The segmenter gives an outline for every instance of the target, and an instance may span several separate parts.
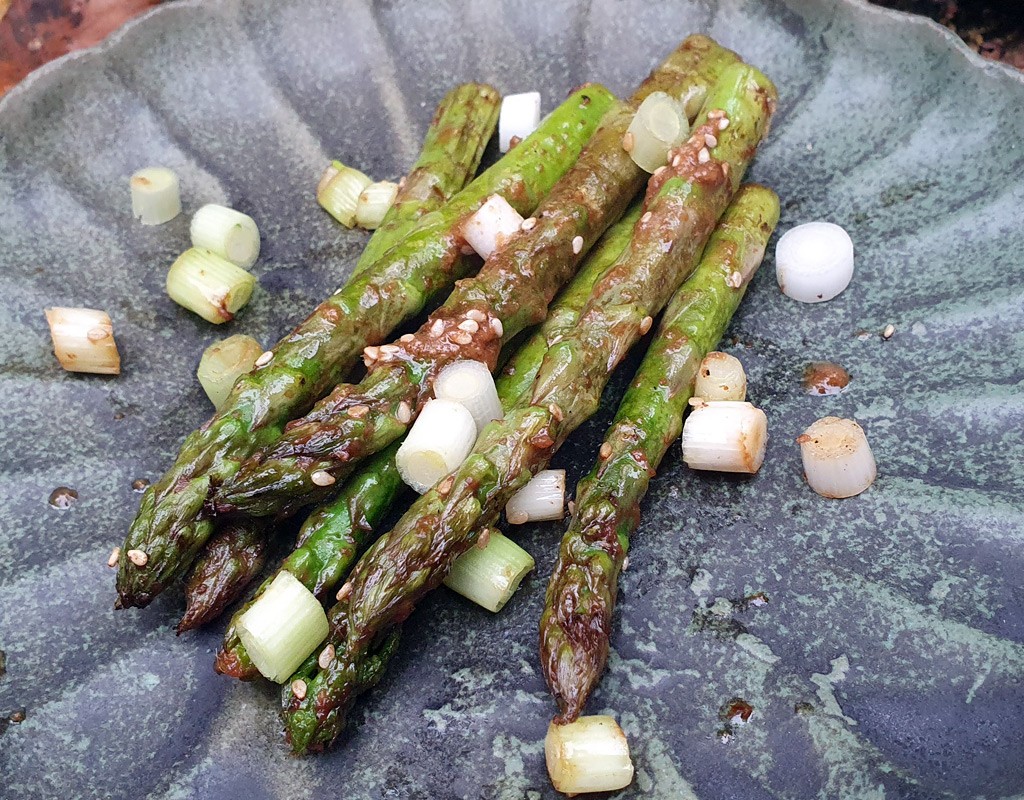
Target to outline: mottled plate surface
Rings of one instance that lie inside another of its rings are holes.
[[[139,166],[163,163],[181,175],[186,213],[206,202],[228,202],[257,219],[265,237],[256,298],[231,328],[270,343],[342,280],[364,237],[340,230],[312,201],[311,188],[327,157],[337,155],[379,177],[397,177],[412,160],[436,99],[458,79],[487,79],[504,91],[541,90],[548,110],[574,85],[594,79],[625,93],[685,34],[706,31],[769,73],[781,91],[780,113],[751,174],[783,197],[782,229],[820,217],[845,225],[857,245],[857,271],[851,288],[831,303],[805,307],[779,294],[769,256],[725,343],[748,367],[752,398],[767,411],[772,436],[765,468],[750,481],[688,473],[674,448],[652,486],[622,589],[610,668],[589,710],[615,712],[631,739],[637,773],[629,798],[1007,798],[1024,794],[1024,534],[1020,497],[1023,486],[1024,80],[974,57],[937,26],[852,2],[549,0],[543,3],[185,1],[152,12],[102,47],[47,67],[0,103],[0,386],[6,404],[0,443],[0,646],[7,654],[0,713],[26,709],[24,722],[0,726],[0,795],[4,798],[551,798],[540,744],[553,709],[536,664],[536,622],[561,526],[548,524],[524,532],[539,569],[496,618],[443,591],[420,607],[383,685],[360,703],[342,745],[325,757],[294,760],[279,739],[276,691],[221,679],[210,666],[220,630],[174,638],[182,600],[173,592],[142,612],[113,612],[113,577],[104,562],[136,511],[132,480],[160,474],[183,436],[209,413],[193,374],[202,347],[226,333],[175,307],[162,291],[166,266],[187,244],[187,215],[159,228],[142,228],[129,217],[126,177]],[[825,502],[805,488],[794,438],[813,419],[828,414],[854,416],[865,426],[879,462],[880,478],[865,496]],[[41,309],[53,304],[104,307],[113,318],[125,368],[118,379],[65,374],[53,358]],[[854,375],[848,392],[835,397],[807,397],[799,382],[806,361],[837,360]],[[577,476],[587,467],[629,370],[615,378],[603,416],[579,432],[559,458]],[[719,708],[737,696],[754,706],[753,717],[722,742]],[[46,502],[59,485],[77,489],[79,501],[61,511]],[[762,608],[734,602],[756,591],[771,598]]]

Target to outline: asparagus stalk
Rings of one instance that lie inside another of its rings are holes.
[[[374,684],[384,666],[377,648],[413,611],[417,602],[442,582],[455,559],[475,543],[477,532],[493,522],[511,495],[547,464],[556,449],[597,407],[608,376],[693,268],[706,240],[734,194],[774,111],[776,96],[772,83],[756,70],[743,64],[728,67],[710,92],[693,135],[675,152],[670,166],[650,180],[644,212],[627,249],[597,285],[575,328],[551,347],[540,368],[530,401],[511,411],[502,422],[487,426],[467,462],[419,499],[392,530],[373,544],[356,566],[339,603],[330,612],[332,656],[301,694],[284,694],[285,730],[296,753],[329,746],[342,730],[347,713],[357,696]],[[709,148],[707,136],[716,137]]]
[[[146,492],[122,552],[132,549],[146,552],[149,560],[143,568],[124,558],[120,559],[117,584],[120,606],[144,606],[189,565],[212,531],[211,523],[201,516],[210,488],[229,478],[252,451],[277,439],[285,421],[300,413],[340,379],[367,342],[381,342],[388,333],[467,272],[469,262],[461,256],[460,223],[490,195],[498,192],[514,200],[520,212],[530,213],[563,173],[573,164],[607,107],[598,91],[587,87],[571,95],[533,134],[440,209],[424,216],[412,232],[325,302],[311,316],[276,346],[265,365],[238,380],[225,406],[207,424],[187,438],[172,469]],[[493,92],[479,98],[489,121],[493,116]],[[475,107],[469,113],[474,120],[481,111]]]
[[[717,226],[693,275],[678,290],[666,310],[657,333],[605,437],[598,462],[578,486],[574,517],[563,539],[548,589],[540,629],[541,666],[560,709],[557,724],[576,721],[605,667],[618,577],[626,556],[630,538],[640,522],[639,504],[665,452],[680,435],[682,421],[701,360],[719,341],[760,263],[779,214],[778,198],[771,190],[755,185],[743,186]]]
[[[416,332],[382,348],[367,348],[368,376],[361,384],[339,386],[304,418],[292,422],[279,441],[255,455],[216,492],[215,507],[221,513],[239,512],[254,516],[285,514],[330,495],[333,483],[347,476],[358,461],[403,435],[429,397],[433,376],[448,363],[463,358],[481,361],[494,370],[501,344],[528,326],[542,322],[555,292],[574,272],[590,247],[622,212],[648,178],[621,146],[636,106],[623,104],[610,111],[577,163],[555,187],[523,229],[489,259],[476,277],[460,283],[440,309]],[[679,76],[678,60],[693,58],[685,46],[671,54],[668,72],[677,78],[673,90],[686,92],[691,84],[708,85],[707,71],[699,69]],[[700,52],[713,73],[736,61],[736,55],[716,45]],[[632,102],[655,86],[665,85],[656,72]]]

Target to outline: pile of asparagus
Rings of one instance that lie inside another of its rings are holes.
[[[606,664],[617,580],[650,478],[680,430],[698,364],[722,335],[758,265],[778,216],[778,199],[766,188],[740,184],[775,110],[776,90],[766,76],[708,38],[693,35],[660,64],[625,103],[593,83],[576,90],[529,136],[474,180],[473,176],[496,123],[500,99],[492,88],[475,83],[457,87],[440,102],[420,156],[348,281],[240,379],[216,415],[186,439],[172,468],[146,492],[117,562],[118,607],[143,606],[190,570],[179,633],[212,620],[240,595],[265,566],[273,531],[281,519],[311,507],[293,551],[234,616],[216,660],[217,671],[243,679],[260,677],[238,634],[237,620],[283,574],[331,606],[327,637],[284,683],[283,716],[289,742],[298,754],[334,743],[356,698],[378,681],[416,604],[445,580],[459,556],[486,542],[508,500],[543,468],[570,434],[595,411],[610,374],[662,313],[650,348],[599,450],[598,462],[577,489],[574,514],[549,585],[540,630],[542,668],[559,707],[558,725],[576,721]],[[447,365],[468,358],[496,370],[503,348],[532,326],[496,382],[505,417],[486,426],[463,464],[417,499],[389,533],[376,529],[404,490],[394,459],[401,440],[431,396],[434,377]],[[681,98],[692,132],[651,176],[630,158],[628,130],[638,105],[655,91]],[[489,197],[498,194],[528,220],[483,263],[465,246],[461,226]],[[417,331],[382,345],[392,331],[447,293],[447,298]],[[340,383],[362,356],[367,372],[359,383]]]

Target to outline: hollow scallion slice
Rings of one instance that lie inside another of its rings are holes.
[[[519,230],[524,220],[522,216],[500,195],[492,195],[463,225],[462,234],[469,246],[485,260],[510,237]]]
[[[440,399],[434,399],[426,403],[396,454],[396,464],[404,482],[422,495],[443,477],[460,465],[469,454],[477,438],[477,429],[472,414],[461,403]]]
[[[209,250],[195,247],[186,251],[174,262],[167,275],[166,286],[167,292],[174,301],[212,323],[219,324],[232,320],[235,314],[249,301],[256,283],[255,277],[246,271]]]
[[[475,603],[492,612],[500,611],[517,589],[523,578],[536,566],[533,557],[520,546],[497,531],[489,531],[484,548],[476,546],[467,551],[456,560],[444,582],[446,586]]]
[[[349,228],[353,227],[359,196],[373,181],[363,173],[338,161],[334,161],[322,177],[317,189],[317,199],[321,206],[326,210],[339,222]]]
[[[493,376],[482,362],[470,360],[460,360],[447,365],[435,378],[433,386],[435,397],[460,403],[471,413],[479,431],[483,429],[489,422],[503,418],[502,406],[497,393]]]
[[[776,244],[776,277],[782,292],[793,299],[807,303],[815,303],[830,300],[846,289],[852,278],[854,266],[854,247],[849,235],[841,226],[828,222],[811,222],[794,227],[785,233]]]
[[[800,445],[804,470],[808,483],[815,492],[827,498],[845,498],[854,496],[866,490],[875,479],[877,473],[875,461],[862,427],[853,420],[834,417],[825,417],[812,424],[797,440]]]
[[[245,269],[251,267],[257,259],[260,251],[260,234],[255,221],[247,215],[230,208],[215,204],[207,204],[200,208],[193,216],[190,227],[190,235],[193,246],[207,249],[236,265]]]
[[[499,148],[502,153],[508,152],[512,148],[512,139],[519,140],[524,139],[538,127],[540,119],[540,111],[541,99],[539,92],[528,92],[519,94],[507,95],[503,98],[499,115]]]
[[[667,163],[667,152],[682,142],[689,133],[689,125],[680,102],[674,99],[664,92],[653,92],[641,103],[625,135],[623,144],[632,159],[641,169],[651,173]]]
[[[329,627],[325,611],[314,595],[288,571],[281,571],[268,588],[238,620],[237,631],[254,665],[267,679],[283,684],[328,635]]]
[[[557,791],[570,795],[618,790],[628,786],[633,779],[634,769],[630,756],[628,742],[622,729],[610,715],[582,716],[570,724],[550,723],[545,741],[545,753],[548,772],[554,787]]]
[[[397,183],[387,181],[373,182],[361,192],[358,198],[355,213],[355,223],[359,226],[368,230],[374,230],[380,225],[388,211],[394,203],[399,187]]]
[[[707,401],[743,401],[746,397],[746,377],[742,363],[731,355],[716,350],[707,354],[700,364],[695,381],[694,396]]]
[[[108,313],[98,310],[83,308],[52,307],[45,310],[55,354],[62,367],[67,371],[100,374],[120,374],[120,359],[113,333],[112,323]]]
[[[505,511],[508,522],[513,525],[536,521],[559,520],[564,517],[565,469],[541,470],[522,488],[512,496],[506,505]]]
[[[173,171],[164,167],[147,167],[137,171],[129,178],[133,216],[145,225],[159,225],[174,219],[181,212],[180,189],[179,179]]]
[[[237,378],[253,369],[256,361],[263,353],[261,345],[249,335],[237,334],[215,343],[206,348],[201,358],[197,371],[197,377],[203,389],[215,407],[219,409],[228,396]]]
[[[682,433],[683,460],[691,469],[752,474],[757,472],[763,462],[767,440],[767,418],[763,411],[746,402],[730,401],[702,402],[691,411],[685,422]]]

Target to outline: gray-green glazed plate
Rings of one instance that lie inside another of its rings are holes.
[[[685,35],[704,30],[767,71],[781,90],[780,112],[750,177],[776,188],[784,202],[781,228],[824,218],[846,226],[857,247],[852,287],[832,302],[807,307],[780,295],[769,256],[725,343],[748,367],[752,398],[769,414],[771,438],[766,466],[749,481],[689,473],[672,450],[651,490],[622,584],[610,668],[589,710],[615,713],[629,735],[638,772],[628,798],[1011,798],[1024,794],[1024,405],[1024,79],[974,56],[938,26],[855,2],[552,0],[543,3],[188,0],[159,8],[102,46],[47,67],[0,103],[0,453],[0,646],[7,656],[0,692],[0,721],[0,795],[4,798],[426,798],[551,799],[541,743],[553,709],[536,664],[536,622],[561,526],[539,525],[522,535],[539,567],[503,613],[493,617],[442,591],[418,609],[384,683],[360,703],[341,745],[322,758],[292,759],[279,736],[276,691],[215,676],[210,664],[220,630],[174,638],[181,597],[172,592],[141,612],[113,612],[113,576],[104,563],[136,510],[132,481],[160,474],[183,436],[209,413],[193,374],[202,347],[226,333],[177,308],[162,292],[166,267],[187,242],[187,214],[208,201],[229,203],[256,218],[264,235],[259,294],[231,328],[271,343],[343,279],[364,238],[339,229],[314,203],[311,189],[326,159],[337,155],[379,177],[396,177],[410,164],[437,98],[455,81],[481,78],[506,91],[541,90],[548,109],[574,85],[593,79],[624,93]],[[806,488],[794,439],[812,419],[829,414],[855,417],[865,426],[879,463],[877,484],[855,500],[825,501]],[[125,370],[117,379],[63,373],[53,357],[42,311],[49,304],[106,308],[113,319]],[[186,215],[160,228],[141,228],[129,215],[127,175],[156,162],[181,175]],[[821,358],[844,364],[854,377],[841,396],[809,397],[800,386],[803,366]],[[612,386],[604,416],[581,430],[559,459],[576,477],[588,466],[626,372]],[[746,724],[727,725],[719,713],[736,697],[754,707]],[[63,510],[47,503],[60,486],[75,488],[79,499]],[[742,601],[761,591],[767,605]]]

